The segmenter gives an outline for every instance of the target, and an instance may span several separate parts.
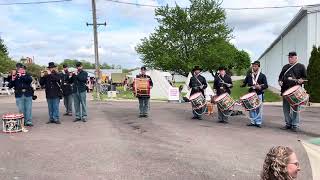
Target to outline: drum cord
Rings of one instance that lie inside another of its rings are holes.
[[[303,105],[299,105],[297,106],[297,110],[295,110],[290,104],[290,108],[292,112],[299,113],[306,109],[307,108],[301,108],[299,107],[304,107],[309,103],[309,96],[300,104],[305,103],[306,105],[305,106]]]
[[[203,109],[205,110],[201,113],[198,113],[196,110],[198,109],[193,109],[193,111],[194,111],[196,115],[201,116],[207,111],[207,106]]]
[[[225,114],[224,111],[233,111],[234,105],[230,108],[227,110],[223,110],[223,109],[218,106],[220,105],[217,105],[218,108],[223,115],[227,117],[231,117],[231,114],[233,113],[227,114]],[[231,110],[231,108],[232,108],[232,109]]]
[[[246,117],[252,121],[254,121],[260,117],[258,116],[262,116],[263,108],[263,103],[261,103],[259,107],[256,108],[249,111],[247,112],[251,113],[249,112],[257,109],[260,108],[259,113],[255,116],[257,117],[251,118],[250,115]]]

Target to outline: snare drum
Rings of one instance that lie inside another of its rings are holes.
[[[291,106],[296,106],[301,105],[306,102],[309,98],[309,94],[307,94],[307,92],[301,86],[297,85],[289,89],[283,93],[283,97],[288,101]]]
[[[3,132],[8,133],[12,133],[21,132],[23,129],[24,118],[23,114],[6,114],[2,116],[3,126]]]
[[[189,99],[191,103],[193,109],[199,109],[205,106],[206,104],[206,100],[202,93],[196,93],[192,95],[192,97],[191,95]]]
[[[253,110],[259,108],[262,102],[260,100],[257,94],[253,92],[251,93],[249,93],[245,95],[240,98],[241,103],[247,112],[248,111]]]
[[[136,91],[134,91],[136,96],[150,96],[150,82],[149,78],[135,78],[134,83],[134,90]]]
[[[235,102],[232,98],[228,93],[225,93],[219,96],[214,100],[217,105],[220,109],[225,111],[228,110],[229,110],[234,106]]]

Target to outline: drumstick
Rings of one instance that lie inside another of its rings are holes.
[[[254,86],[249,87],[255,89],[255,86]],[[263,84],[259,85],[262,86],[265,84]],[[260,84],[256,84],[258,85]]]
[[[299,79],[295,79],[291,77],[288,77],[288,80],[295,81],[299,81]],[[302,81],[307,82],[309,80],[303,80],[302,78]]]

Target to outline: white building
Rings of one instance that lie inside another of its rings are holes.
[[[280,86],[278,84],[278,77],[281,71],[282,67],[288,63],[288,59],[287,54],[291,51],[296,51],[299,58],[299,62],[303,64],[307,67],[311,53],[313,44],[314,45],[320,46],[320,5],[309,6],[303,7],[289,24],[283,31],[276,39],[265,51],[258,59],[261,62],[262,72],[266,74],[269,85],[280,90]]]

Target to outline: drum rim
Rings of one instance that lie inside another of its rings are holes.
[[[303,87],[299,86],[301,85],[296,85],[286,90],[283,94],[283,96],[287,96],[291,94],[297,90]]]
[[[240,100],[244,100],[249,98],[255,95],[257,95],[257,93],[253,92],[249,93],[248,93],[240,97]],[[252,96],[247,96],[250,95]]]
[[[198,92],[194,94],[189,97],[189,100],[191,100],[195,99],[201,95],[203,93],[200,92]],[[191,98],[194,97],[195,96],[195,98]],[[199,96],[196,96],[197,95]]]
[[[221,100],[228,95],[230,95],[228,93],[224,93],[220,95],[215,99],[215,102],[217,102]]]

